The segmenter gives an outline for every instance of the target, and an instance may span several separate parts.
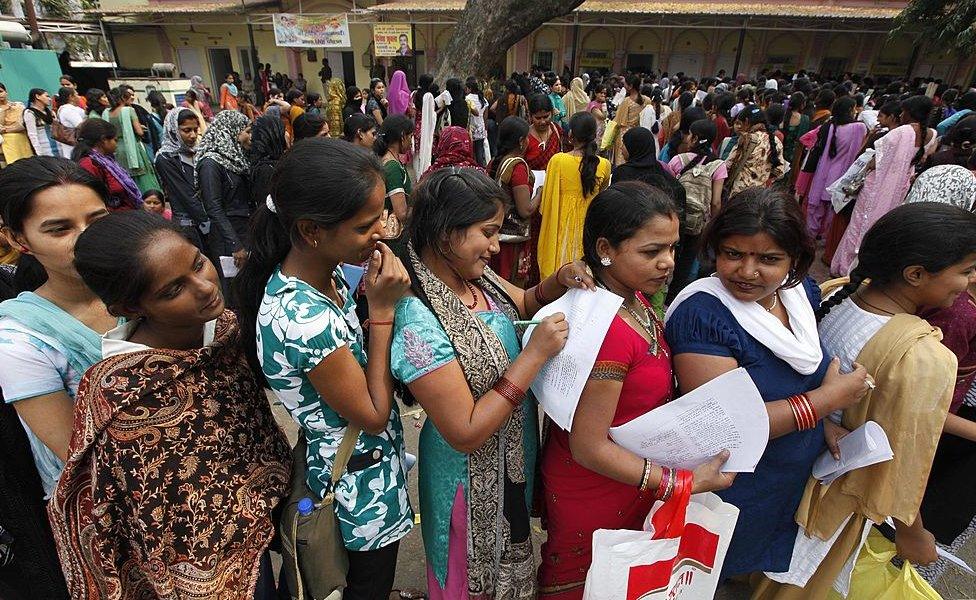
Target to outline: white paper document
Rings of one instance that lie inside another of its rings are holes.
[[[769,438],[768,415],[760,393],[744,368],[739,368],[720,376],[694,390],[623,425],[610,428],[610,434],[616,443],[657,464],[685,469],[694,469],[724,449],[730,450],[731,456],[721,470],[727,472],[753,472],[765,449]]]
[[[240,270],[236,267],[233,256],[221,256],[219,257],[221,269],[225,278],[235,277]]]
[[[571,428],[574,414],[582,392],[611,323],[623,301],[619,296],[600,288],[593,291],[575,288],[568,291],[560,298],[544,307],[533,317],[535,321],[559,312],[565,313],[569,328],[567,343],[561,352],[546,362],[531,386],[533,393],[545,411],[556,424],[568,432]],[[524,334],[523,343],[527,344],[534,329],[532,325]]]
[[[534,176],[534,186],[532,192],[532,196],[534,197],[537,191],[543,187],[546,177],[546,170],[537,170],[532,172]]]
[[[884,430],[875,422],[869,421],[842,438],[838,443],[840,451],[841,459],[836,461],[827,449],[816,461],[812,470],[812,475],[824,485],[831,483],[842,475],[853,470],[893,459],[893,453]]]

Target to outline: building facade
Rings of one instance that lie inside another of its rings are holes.
[[[966,85],[973,83],[976,57],[958,57],[918,43],[908,34],[889,36],[895,18],[906,2],[882,0],[803,0],[779,5],[750,2],[587,0],[569,16],[551,21],[520,41],[508,52],[507,71],[526,70],[535,64],[557,71],[652,69],[701,77],[719,72],[754,74],[764,68],[792,71],[804,69],[836,75],[847,71],[899,77],[923,76]],[[187,0],[103,0],[97,15],[105,19],[121,68],[146,69],[156,62],[176,64],[178,72],[202,75],[210,85],[221,81],[227,70],[253,74],[251,38],[260,61],[294,77],[302,71],[311,91],[320,91],[317,74],[322,58],[329,58],[335,75],[364,86],[373,67],[391,60],[372,57],[372,24],[379,22],[412,24],[416,73],[435,71],[439,55],[447,46],[464,7],[464,0],[396,0],[385,2],[330,0],[214,0],[206,3]],[[348,14],[351,47],[339,49],[290,49],[276,46],[270,20],[273,12],[317,14]]]

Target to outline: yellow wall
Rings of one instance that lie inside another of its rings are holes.
[[[192,25],[174,25],[148,26],[136,28],[114,28],[114,39],[121,66],[125,68],[148,69],[154,62],[172,62],[177,64],[177,71],[183,70],[178,59],[178,48],[198,48],[203,73],[187,73],[187,77],[198,74],[213,88],[217,87],[211,76],[208,48],[230,48],[233,68],[243,75],[245,71],[240,61],[239,48],[249,49],[249,40],[246,24],[229,25],[200,23]],[[288,72],[293,79],[296,74],[291,67],[287,56],[293,49],[276,46],[271,24],[253,25],[255,46],[261,63],[271,63],[274,71]],[[350,40],[354,54],[355,74],[357,85],[364,86],[369,82],[369,69],[364,64],[363,53],[372,41],[372,27],[362,24],[350,24]],[[316,49],[316,62],[308,62],[306,51],[298,52],[298,66],[308,83],[308,91],[322,93],[322,86],[317,75],[325,49]],[[227,16],[227,20],[238,17]],[[161,27],[162,35],[157,34]]]

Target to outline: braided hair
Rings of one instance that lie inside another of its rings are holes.
[[[696,155],[679,173],[679,177],[685,173],[700,164],[707,164],[717,159],[712,148],[714,140],[717,134],[717,125],[710,119],[699,119],[691,124],[688,131],[695,137],[696,141],[689,151]]]
[[[976,252],[976,215],[956,206],[934,202],[919,202],[898,206],[879,219],[867,232],[860,246],[857,265],[850,274],[850,282],[821,304],[816,314],[818,321],[857,290],[866,279],[870,279],[870,285],[884,287],[900,280],[906,268],[919,265],[931,274],[939,273]]]

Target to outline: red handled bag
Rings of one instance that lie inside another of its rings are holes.
[[[691,494],[689,485],[665,503],[656,501],[645,522],[645,531],[598,530],[593,534],[592,550],[593,560],[586,579],[584,600],[699,600],[713,597],[719,583],[721,571],[739,512],[735,506],[724,502],[714,493]]]

